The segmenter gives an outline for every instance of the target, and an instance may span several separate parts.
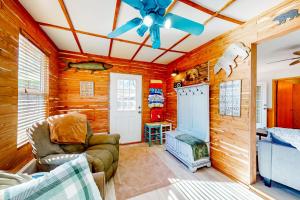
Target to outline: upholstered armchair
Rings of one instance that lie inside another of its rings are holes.
[[[87,135],[85,144],[79,144],[61,145],[50,142],[50,133],[49,126],[47,121],[43,121],[35,124],[27,130],[29,141],[32,147],[32,151],[34,156],[37,160],[37,167],[39,171],[49,171],[62,164],[77,157],[82,153],[86,153],[92,173],[100,172],[104,171],[106,180],[109,180],[115,173],[117,169],[119,156],[119,141],[120,137],[118,134],[100,135],[94,135],[89,123],[87,123]]]

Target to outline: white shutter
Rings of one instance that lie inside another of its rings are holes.
[[[19,53],[18,76],[18,119],[17,142],[17,147],[24,145],[28,140],[26,132],[26,129],[30,127],[34,123],[43,120],[47,117],[48,91],[48,71],[49,59],[43,52],[30,42],[30,41],[20,34],[19,37]]]

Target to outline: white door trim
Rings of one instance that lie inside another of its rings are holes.
[[[262,119],[260,123],[257,122],[256,125],[257,128],[266,128],[267,126],[267,83],[265,82],[257,82],[257,86],[260,86],[261,88],[261,93],[262,97],[261,102],[262,103],[260,113],[261,111],[261,119]]]

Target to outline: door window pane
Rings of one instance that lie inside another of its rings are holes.
[[[136,110],[136,81],[134,80],[118,80],[117,83],[117,110],[120,111],[132,111]]]

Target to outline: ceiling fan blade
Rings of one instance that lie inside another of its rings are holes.
[[[148,26],[147,26],[143,24],[136,30],[139,36],[142,37],[143,37],[147,30],[148,30]]]
[[[292,54],[296,55],[300,55],[300,51],[297,51]]]
[[[116,29],[110,33],[108,35],[109,38],[115,38],[124,33],[136,27],[141,24],[143,20],[140,18],[134,18],[123,25]]]
[[[157,4],[160,8],[166,8],[175,0],[156,0]]]
[[[280,60],[267,63],[268,64],[270,64],[280,62],[291,60],[299,59],[300,57],[294,57],[296,58],[292,58]]]
[[[164,19],[165,23],[168,19],[169,20],[171,21],[171,28],[173,28],[181,30],[189,33],[193,35],[200,35],[204,30],[204,25],[193,21],[177,15],[170,13],[169,13],[165,15]]]
[[[151,26],[150,29],[150,35],[152,43],[152,47],[153,49],[157,49],[160,48],[160,32],[159,27],[160,29],[159,25],[155,24]]]
[[[137,0],[121,0],[124,2],[134,8],[139,10],[143,8],[144,6],[142,2],[143,1]]]
[[[295,65],[299,63],[300,63],[300,60],[295,60],[297,61],[293,61],[293,62],[289,64],[290,66]]]

